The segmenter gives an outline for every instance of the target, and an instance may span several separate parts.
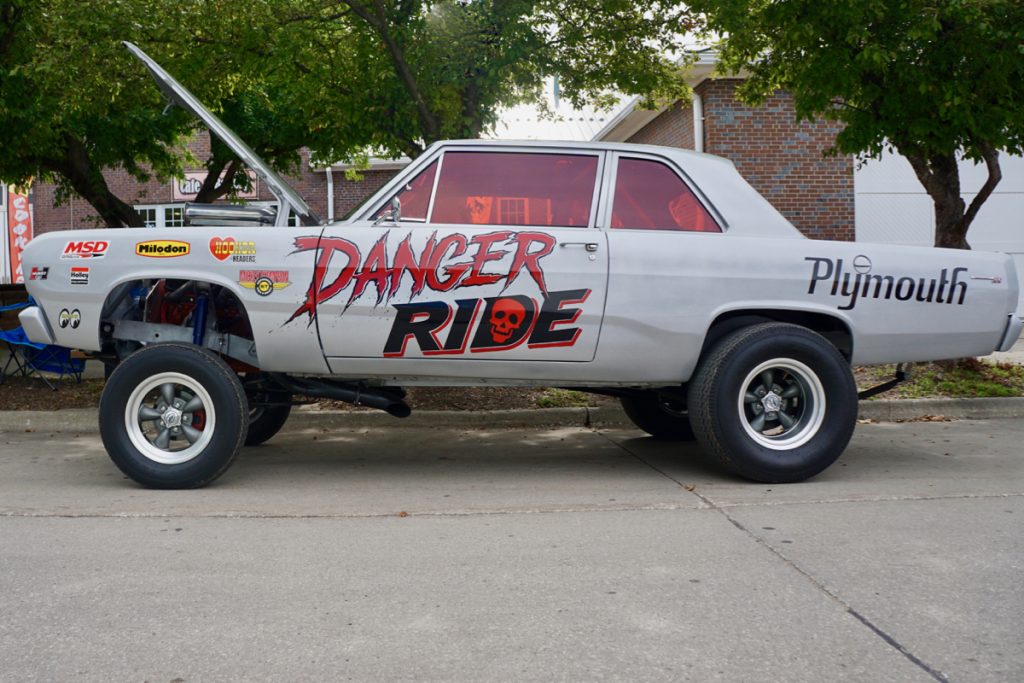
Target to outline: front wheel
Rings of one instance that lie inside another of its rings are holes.
[[[223,474],[233,461],[245,439],[248,425],[248,408],[243,388],[236,375],[222,359],[209,351],[188,344],[168,343],[147,346],[122,361],[107,380],[100,402],[100,432],[105,447],[112,460],[123,473],[143,486],[162,489],[198,488],[207,484]]]
[[[700,444],[743,477],[766,483],[802,481],[823,471],[841,455],[852,435],[857,419],[857,389],[848,363],[833,345],[816,333],[802,327],[781,323],[763,323],[739,330],[721,341],[702,361],[689,385],[688,403],[691,422]]]

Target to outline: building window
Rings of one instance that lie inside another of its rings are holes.
[[[184,226],[184,204],[171,204],[167,205],[139,205],[134,207],[139,214],[143,221],[143,225],[148,228],[171,228]]]
[[[721,232],[721,228],[682,179],[669,167],[660,162],[641,159],[621,158],[618,165],[611,228],[713,232]]]

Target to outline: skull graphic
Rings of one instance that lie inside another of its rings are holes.
[[[526,308],[518,301],[511,298],[497,299],[493,305],[490,321],[492,338],[495,343],[502,344],[508,341],[516,330],[523,324],[526,316]]]

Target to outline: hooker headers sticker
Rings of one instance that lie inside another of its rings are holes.
[[[233,262],[254,263],[256,255],[256,243],[253,241],[239,241],[232,237],[221,238],[219,237],[212,237],[209,243],[209,248],[212,255],[220,261],[224,261],[230,258]]]
[[[941,269],[938,277],[925,278],[871,273],[872,264],[868,256],[858,255],[852,260],[853,272],[846,270],[843,259],[833,259],[822,257],[804,257],[813,264],[809,283],[808,294],[814,294],[820,281],[824,283],[831,280],[830,295],[844,297],[848,299],[838,310],[850,310],[854,308],[858,300],[863,298],[905,301],[915,300],[919,302],[963,305],[967,290],[967,283],[960,279],[961,274],[966,273],[968,268]]]

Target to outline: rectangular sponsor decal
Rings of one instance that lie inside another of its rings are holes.
[[[75,285],[88,285],[90,269],[89,267],[71,267],[70,274],[70,284]]]
[[[48,276],[49,267],[33,267],[30,272],[29,279],[32,280],[46,280]]]
[[[27,189],[24,193],[18,192],[12,187],[8,193],[8,233],[6,237],[8,241],[11,279],[11,284],[22,284],[25,280],[21,255],[23,250],[33,238],[33,220],[32,211]]]
[[[251,263],[255,263],[256,249],[256,243],[253,241],[239,241],[232,237],[212,237],[209,244],[210,253],[219,261],[224,261],[230,258],[231,262]]]
[[[277,270],[241,270],[239,276],[239,285],[254,290],[259,296],[268,296],[274,291],[285,288],[291,284],[288,279],[289,271]]]
[[[104,257],[109,247],[109,242],[102,240],[94,240],[90,241],[69,241],[65,246],[60,258],[63,259],[92,259]]]
[[[136,255],[148,257],[161,258],[177,257],[186,255],[190,253],[190,243],[181,241],[171,240],[149,240],[151,241],[141,242],[136,244],[135,251]]]

